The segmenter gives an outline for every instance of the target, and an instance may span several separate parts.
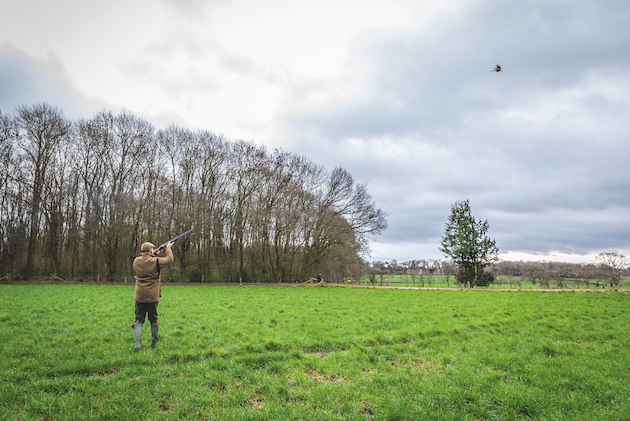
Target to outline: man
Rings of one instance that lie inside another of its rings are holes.
[[[135,332],[135,350],[139,350],[141,346],[142,329],[147,313],[151,325],[152,347],[157,347],[158,339],[158,318],[157,309],[159,300],[161,296],[161,277],[160,272],[162,268],[171,264],[173,260],[173,255],[171,249],[173,242],[169,242],[166,246],[166,257],[162,258],[156,257],[160,253],[151,242],[146,242],[141,245],[141,255],[135,259],[133,264],[134,276],[136,282],[134,299],[135,301],[135,322],[134,326]]]

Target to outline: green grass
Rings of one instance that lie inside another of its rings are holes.
[[[160,306],[160,347],[152,350],[147,328],[141,352],[133,352],[133,286],[107,285],[0,285],[0,419],[83,419],[352,420],[519,420],[630,419],[630,293],[553,293],[472,291],[440,291],[337,288],[164,286]]]

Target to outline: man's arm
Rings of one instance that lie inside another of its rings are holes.
[[[151,254],[157,257],[160,253],[162,250],[162,248],[157,248],[155,249],[151,249]],[[164,247],[171,248],[174,243],[174,241],[172,241],[165,245],[167,246]]]
[[[165,247],[166,255],[164,258],[158,258],[158,263],[160,267],[161,268],[169,265],[173,260],[173,254],[171,249],[173,242],[171,242]]]

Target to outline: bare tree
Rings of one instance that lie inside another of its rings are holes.
[[[450,279],[457,274],[458,268],[457,264],[456,264],[451,260],[444,260],[442,263],[442,267],[446,282],[447,282],[447,286],[450,286]]]
[[[109,112],[101,112],[89,121],[80,123],[79,131],[81,140],[80,154],[82,158],[82,168],[81,172],[87,196],[86,207],[86,238],[88,245],[92,250],[93,269],[98,270],[97,259],[104,258],[106,266],[106,277],[112,281],[115,277],[120,257],[121,243],[122,239],[131,240],[130,235],[133,231],[134,212],[138,205],[138,198],[142,196],[142,189],[154,170],[146,165],[152,152],[153,127],[147,122],[124,111],[116,116]],[[93,246],[98,243],[99,251]]]
[[[39,229],[42,197],[48,178],[49,167],[58,149],[70,130],[72,123],[64,117],[62,111],[55,107],[43,103],[30,106],[22,106],[17,108],[16,122],[19,130],[17,143],[25,157],[25,163],[28,167],[26,173],[28,177],[27,182],[31,189],[30,202],[30,229],[26,270],[26,275],[30,276],[33,271]]]
[[[46,222],[46,228],[44,232],[45,243],[43,256],[47,258],[54,273],[62,275],[61,260],[67,232],[67,220],[70,216],[68,206],[73,197],[70,193],[70,185],[73,175],[71,162],[73,158],[72,153],[72,147],[70,142],[63,142],[57,150],[55,159],[51,160],[48,181],[45,185],[42,207]]]
[[[167,129],[158,131],[157,136],[163,153],[167,161],[167,170],[170,176],[170,181],[168,185],[170,210],[166,216],[166,231],[162,233],[170,238],[192,227],[198,218],[197,212],[197,204],[199,196],[199,172],[203,165],[200,138],[198,134],[187,129],[181,128],[175,125],[170,125]],[[176,244],[177,250],[176,257],[179,261],[182,272],[184,278],[188,279],[187,270],[190,265],[192,240],[193,237],[187,237]]]
[[[249,244],[252,225],[250,224],[253,211],[255,193],[262,183],[262,170],[266,152],[265,147],[259,147],[249,142],[239,141],[232,144],[230,157],[231,163],[228,174],[232,181],[229,192],[229,208],[231,216],[230,239],[232,255],[235,259],[230,259],[235,266],[238,281],[242,283],[245,273],[245,246]]]
[[[226,192],[228,188],[228,181],[227,170],[229,149],[226,140],[221,136],[206,131],[198,133],[200,161],[199,169],[197,173],[198,199],[195,213],[199,219],[195,222],[195,228],[200,240],[198,252],[198,264],[203,275],[210,272],[213,266],[216,270],[218,280],[222,281],[224,275],[223,270],[226,220],[227,212]]]
[[[308,230],[304,264],[307,273],[309,267],[320,262],[325,251],[334,246],[344,245],[351,248],[355,248],[358,253],[362,253],[366,251],[368,237],[382,232],[387,226],[386,213],[376,207],[364,184],[355,185],[353,177],[343,168],[335,168],[330,175],[325,185],[319,190],[320,194],[312,224]]]
[[[41,272],[44,264],[58,273],[114,280],[122,267],[128,271],[141,241],[168,237],[194,224],[196,235],[177,243],[179,266],[171,271],[201,279],[206,275],[217,280],[292,280],[322,271],[330,281],[359,276],[368,270],[363,258],[367,250],[367,238],[385,230],[386,214],[376,207],[364,184],[357,184],[347,171],[339,168],[330,172],[302,157],[278,149],[271,153],[250,142],[228,142],[222,136],[170,126],[156,134],[149,123],[125,111],[117,115],[103,110],[87,120],[69,121],[55,108],[43,104],[17,109],[16,118],[0,114],[0,158],[4,164],[0,171],[0,236],[1,268],[28,267],[27,273]]]
[[[3,275],[6,271],[12,272],[16,270],[16,261],[25,249],[27,234],[28,221],[25,207],[27,185],[23,181],[20,158],[16,153],[16,144],[18,133],[18,129],[13,118],[0,112],[0,269]]]
[[[622,272],[628,265],[628,260],[625,256],[612,252],[604,252],[595,257],[595,263],[601,271],[602,275],[609,283],[610,287],[617,287],[622,277]]]
[[[550,278],[550,274],[548,270],[540,263],[536,262],[530,262],[522,265],[522,269],[524,277],[528,280],[534,285],[538,283],[540,288],[549,287]]]

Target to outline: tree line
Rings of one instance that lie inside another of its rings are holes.
[[[628,260],[625,256],[611,252],[603,252],[596,256],[592,263],[542,262],[525,262],[501,261],[491,266],[489,270],[502,282],[519,284],[526,280],[533,284],[537,284],[542,288],[552,287],[565,288],[571,284],[579,289],[581,285],[588,287],[598,287],[606,285],[612,288],[620,286],[622,278],[630,276],[630,270],[628,266]]]
[[[338,167],[331,171],[300,156],[278,149],[272,151],[248,141],[232,141],[209,131],[187,129],[174,125],[158,130],[149,122],[127,111],[116,114],[104,109],[88,119],[69,120],[58,107],[43,103],[16,108],[12,114],[0,113],[0,274],[11,273],[14,278],[55,275],[68,280],[119,280],[131,275],[132,264],[142,242],[161,243],[194,226],[196,232],[175,243],[174,252],[177,263],[169,275],[176,280],[196,282],[282,282],[308,279],[320,273],[331,280],[360,275],[366,270],[363,258],[369,237],[380,233],[387,227],[386,214],[377,207],[364,184],[356,182],[348,171]]]
[[[483,269],[493,276],[493,284],[520,287],[526,282],[537,285],[542,288],[555,287],[559,288],[574,287],[601,287],[605,285],[611,287],[619,287],[624,277],[630,277],[630,269],[628,265],[628,260],[625,256],[615,253],[605,252],[596,256],[593,262],[587,263],[554,262],[542,261],[537,262],[525,261],[501,261],[490,264]],[[459,271],[458,265],[450,259],[421,259],[401,262],[395,261],[376,261],[371,264],[370,275],[373,283],[379,282],[380,277],[391,275],[406,275],[415,283],[431,286],[437,282],[433,279],[439,276],[440,282],[464,284],[456,278]]]

